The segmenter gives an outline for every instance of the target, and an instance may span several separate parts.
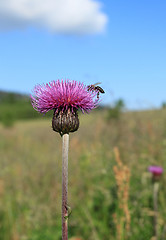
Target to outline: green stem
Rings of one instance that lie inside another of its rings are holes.
[[[68,158],[69,140],[69,134],[63,134],[62,137],[62,240],[68,240],[68,217],[67,219],[68,213],[68,206],[67,202],[68,188]]]
[[[153,189],[153,197],[154,213],[154,232],[155,240],[159,239],[158,238],[158,196],[159,186],[159,182],[154,182]]]

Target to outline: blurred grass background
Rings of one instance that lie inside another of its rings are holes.
[[[68,202],[72,209],[72,213],[69,219],[69,237],[76,240],[121,240],[126,239],[133,240],[151,240],[153,235],[153,205],[151,176],[147,169],[149,165],[159,165],[166,169],[166,109],[137,112],[125,112],[121,111],[122,104],[117,102],[112,108],[101,108],[87,115],[80,114],[80,129],[75,133],[70,134],[69,167],[69,195]],[[34,111],[28,97],[15,94],[6,94],[1,92],[0,96],[0,239],[5,240],[61,240],[61,136],[51,130],[51,113],[43,116]],[[165,186],[166,182],[165,174],[163,174],[160,184],[159,201],[159,235],[161,240],[166,239],[166,210],[165,206],[166,192]],[[117,179],[121,178],[127,168],[131,178],[122,179],[128,187],[124,194],[128,194],[126,205],[122,204],[124,195],[119,194]],[[114,171],[118,164],[114,147],[117,147],[122,165],[121,171]],[[129,210],[129,219],[125,219],[125,207]],[[116,106],[120,106],[117,112]]]

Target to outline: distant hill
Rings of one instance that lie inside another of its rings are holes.
[[[20,120],[28,119],[41,118],[43,115],[34,110],[31,104],[30,96],[23,94],[11,92],[0,91],[0,121],[4,126],[8,127],[13,125],[15,121]],[[49,116],[49,114],[46,115]]]
[[[28,101],[30,99],[28,95],[18,93],[3,91],[0,90],[0,103],[11,103],[19,101]]]

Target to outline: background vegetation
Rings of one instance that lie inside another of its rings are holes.
[[[42,115],[37,112],[33,110],[29,96],[10,92],[11,93],[0,91],[0,123],[1,121],[3,125],[7,127],[13,126],[15,121],[18,120],[32,119],[39,118],[40,118],[44,115]],[[47,116],[45,117],[49,117],[52,115],[49,113],[45,115]]]
[[[120,240],[124,239],[133,240],[151,240],[153,235],[153,206],[151,174],[147,172],[148,165],[157,164],[166,169],[166,108],[161,110],[138,112],[123,112],[121,108],[118,117],[112,117],[109,109],[101,109],[88,115],[80,114],[80,128],[76,133],[70,134],[69,175],[69,204],[73,210],[69,220],[69,238],[80,240]],[[5,240],[61,240],[61,137],[51,129],[51,114],[43,117],[33,110],[28,97],[15,95],[5,96],[1,92],[0,103],[0,239]],[[159,239],[166,239],[166,210],[165,206],[166,192],[165,186],[166,178],[164,173],[160,182],[159,201]]]

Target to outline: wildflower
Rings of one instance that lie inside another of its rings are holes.
[[[158,181],[159,180],[161,175],[162,175],[163,171],[163,168],[159,166],[151,166],[148,168],[149,172],[151,172],[153,175],[152,180],[154,181]]]
[[[148,168],[149,172],[150,172],[154,175],[158,176],[162,174],[163,172],[163,168],[158,166],[151,166]]]
[[[54,131],[59,132],[62,137],[62,240],[68,240],[68,220],[71,212],[71,208],[68,204],[68,160],[69,138],[69,132],[73,132],[77,130],[79,126],[78,112],[79,108],[84,114],[84,112],[88,113],[89,112],[96,107],[99,101],[99,95],[98,91],[94,91],[87,86],[82,83],[76,81],[64,80],[66,81],[60,80],[62,81],[56,80],[58,81],[53,81],[46,84],[36,86],[33,91],[33,96],[31,96],[32,104],[34,109],[41,113],[45,113],[50,110],[54,110],[52,122],[52,127]]]
[[[153,192],[153,204],[154,214],[153,219],[154,217],[153,224],[153,237],[154,239],[158,239],[158,203],[159,187],[159,181],[161,176],[163,172],[163,168],[159,166],[151,166],[147,169],[152,173]]]
[[[79,108],[84,114],[84,112],[88,113],[89,112],[96,107],[98,102],[97,93],[93,91],[88,91],[87,86],[82,83],[72,80],[67,80],[63,81],[57,80],[58,81],[53,81],[46,84],[36,86],[33,91],[33,96],[31,96],[32,104],[34,109],[41,113],[45,113],[51,110],[55,110],[54,111],[52,122],[52,127],[54,131],[59,132],[61,136],[65,133],[73,132],[77,130],[79,126],[78,112]]]

